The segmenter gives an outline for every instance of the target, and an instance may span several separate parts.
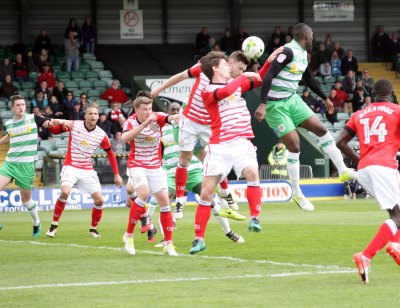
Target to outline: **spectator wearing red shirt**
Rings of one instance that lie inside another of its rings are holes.
[[[55,77],[54,73],[50,70],[50,65],[49,63],[45,63],[43,66],[42,71],[38,77],[38,84],[41,84],[43,80],[46,80],[47,82],[47,87],[51,92],[55,86]]]
[[[119,88],[119,81],[117,80],[113,80],[112,83],[111,88],[107,89],[100,97],[101,99],[108,100],[111,107],[111,103],[114,102],[121,104],[125,103],[128,99],[128,97],[124,92],[123,90]]]

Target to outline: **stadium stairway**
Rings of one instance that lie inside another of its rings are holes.
[[[360,63],[359,66],[359,70],[362,71],[365,69],[368,69],[371,77],[374,78],[375,81],[383,78],[387,79],[391,82],[392,82],[395,93],[398,99],[399,99],[400,91],[400,79],[397,79],[394,71],[390,71],[387,67],[385,63],[379,62],[368,62],[366,63]]]
[[[6,155],[8,151],[9,147],[9,144],[2,144],[4,145],[0,145],[0,161],[1,163],[5,161]],[[34,183],[34,187],[44,186],[43,185],[43,183],[39,177],[35,176]],[[13,189],[18,188],[15,184],[14,182],[13,182],[6,186],[7,189]],[[0,132],[0,135],[3,136],[3,133]]]

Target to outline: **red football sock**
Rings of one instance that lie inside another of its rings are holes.
[[[66,205],[66,201],[60,201],[60,199],[58,198],[55,205],[53,216],[53,220],[54,222],[58,222],[64,210]]]
[[[128,224],[126,232],[130,234],[134,232],[133,231],[137,222],[140,220],[142,214],[145,210],[144,206],[140,206],[137,202],[142,203],[143,201],[136,198],[132,203],[130,208]]]
[[[258,217],[260,213],[261,209],[261,200],[262,192],[260,186],[247,186],[246,195],[246,196],[248,200],[250,211],[250,216],[253,217]]]
[[[92,209],[92,219],[91,226],[95,228],[96,228],[102,217],[103,210],[102,206],[100,206],[94,205]]]
[[[227,188],[228,190],[228,180],[225,176],[225,179],[221,182],[219,184],[221,188],[226,190]]]
[[[178,164],[175,175],[176,193],[176,197],[183,197],[184,195],[186,185],[187,181],[188,173],[187,168],[180,167],[179,164]]]
[[[378,231],[375,236],[364,251],[363,250],[363,255],[368,258],[370,259],[380,250],[387,244],[389,240],[391,240],[394,236],[395,235],[390,226],[390,225],[394,225],[394,226],[397,230],[397,227],[395,227],[394,222],[390,219],[388,219],[381,225]]]
[[[204,238],[206,227],[211,214],[211,206],[209,205],[203,205],[199,204],[196,211],[195,220],[195,230],[196,238]]]
[[[172,233],[174,225],[173,224],[173,219],[170,207],[165,207],[170,209],[167,212],[167,209],[160,208],[160,219],[161,225],[163,229],[164,237],[166,241],[172,241]]]

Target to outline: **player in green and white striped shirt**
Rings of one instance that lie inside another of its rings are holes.
[[[50,127],[53,125],[64,125],[69,127],[72,124],[68,121],[47,118],[25,113],[26,107],[24,96],[16,95],[11,97],[11,107],[15,117],[5,122],[5,126],[7,134],[0,139],[0,144],[10,143],[10,147],[4,163],[0,168],[0,190],[4,189],[8,184],[15,180],[15,184],[20,188],[21,201],[31,215],[33,222],[33,237],[36,238],[40,236],[40,221],[37,209],[36,204],[32,199],[32,191],[35,172],[34,169],[34,162],[37,158],[38,127]]]

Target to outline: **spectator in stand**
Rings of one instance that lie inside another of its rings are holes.
[[[293,26],[289,26],[288,29],[288,31],[286,35],[291,37],[291,39],[293,39],[294,33],[294,28]]]
[[[218,42],[214,43],[212,50],[212,51],[216,51],[221,52],[222,51],[219,44],[217,43]],[[210,40],[212,39],[214,38],[210,38]]]
[[[69,23],[65,31],[65,38],[67,39],[71,39],[71,37],[69,33],[72,31],[74,34],[73,39],[78,41],[78,43],[82,41],[82,35],[81,30],[77,23],[75,18],[70,18],[69,21]]]
[[[49,103],[49,107],[51,108],[53,116],[53,118],[60,119],[66,119],[64,115],[64,105],[59,103],[59,102],[56,96],[54,95],[53,94],[50,98]]]
[[[236,35],[235,36],[235,40],[236,50],[241,50],[242,46],[244,40],[249,37],[249,34],[246,32],[245,31],[243,26],[240,26]]]
[[[66,97],[63,101],[64,107],[64,113],[65,117],[67,120],[71,119],[73,111],[73,108],[76,103],[75,99],[73,95],[73,92],[68,90],[67,93]]]
[[[18,94],[18,89],[12,84],[12,80],[11,75],[6,75],[3,80],[3,82],[0,88],[0,99],[5,99],[9,100],[11,96]]]
[[[77,103],[73,106],[73,110],[70,117],[70,120],[83,120],[84,118],[84,114],[79,103]]]
[[[309,90],[308,88],[304,88],[302,98],[305,103],[309,106],[311,110],[315,113],[325,114],[326,110],[327,111],[325,106],[322,100],[316,98],[311,95]]]
[[[40,53],[42,49],[46,49],[49,52],[51,52],[51,41],[45,29],[42,29],[40,34],[39,35],[35,40],[34,47],[34,53],[38,54]]]
[[[372,90],[374,83],[374,79],[369,75],[369,71],[368,69],[364,69],[363,71],[362,78],[362,84],[368,92],[370,96],[371,94],[372,96]]]
[[[116,103],[122,104],[128,101],[128,97],[124,92],[123,90],[119,88],[120,84],[118,80],[113,80],[110,88],[105,91],[105,92],[101,94],[100,98],[109,101],[110,107],[112,102],[118,102]]]
[[[97,37],[97,31],[96,27],[93,23],[92,21],[92,17],[90,15],[85,17],[85,22],[82,26],[82,31],[84,47],[84,51],[87,53],[94,53]]]
[[[370,96],[366,96],[364,99],[364,104],[363,108],[365,108],[372,104],[372,97]]]
[[[54,73],[51,71],[50,67],[50,63],[45,63],[42,68],[42,72],[39,74],[38,79],[38,83],[41,84],[45,79],[47,82],[47,89],[51,91],[52,92],[55,86],[55,83],[56,81]],[[50,95],[47,96],[50,97]]]
[[[208,33],[208,27],[203,26],[201,30],[196,36],[196,50],[197,54],[201,56],[206,55],[209,51],[209,40],[210,36]]]
[[[356,79],[355,89],[353,94],[355,93],[356,89],[357,88],[361,88],[363,91],[363,97],[370,95],[371,95],[368,91],[363,85],[363,82],[361,78],[357,78],[359,79]]]
[[[325,48],[328,52],[330,55],[334,48],[334,45],[331,34],[329,33],[327,34],[326,34],[324,43],[325,47]]]
[[[338,95],[339,90],[338,92],[337,90],[333,88],[330,92],[329,98],[333,104],[334,108],[337,112],[343,112],[345,109],[345,104],[348,100],[348,97],[346,93],[345,92],[346,96]]]
[[[349,97],[347,93],[344,90],[342,84],[339,80],[337,80],[332,88],[336,90],[336,95],[338,98],[339,99],[345,102],[349,101]]]
[[[331,74],[332,76],[337,78],[341,76],[341,68],[342,62],[340,58],[339,59],[338,54],[336,50],[332,51],[330,63],[331,69]]]
[[[388,60],[392,62],[395,61],[395,60],[397,56],[400,52],[400,40],[397,32],[392,32],[391,37],[388,43]]]
[[[383,25],[379,25],[376,32],[373,36],[371,42],[372,49],[371,50],[373,59],[376,61],[383,61],[387,59],[388,53],[388,47],[390,39],[388,34],[384,31],[384,27]]]
[[[111,121],[108,120],[106,114],[104,113],[100,113],[99,118],[97,122],[97,126],[99,126],[107,135],[110,139],[112,137],[111,130],[111,125],[112,127]]]
[[[44,94],[44,98],[48,99],[49,98],[51,97],[52,93],[53,92],[49,90],[47,80],[43,79],[40,84],[35,90],[37,91],[35,92],[42,92]]]
[[[277,37],[279,38],[279,42],[280,46],[284,45],[285,40],[285,36],[284,35],[281,31],[281,27],[278,25],[277,24],[274,28],[274,31],[271,36],[270,43],[273,44],[275,40],[276,36]]]
[[[68,38],[64,38],[64,44],[66,60],[66,66],[67,72],[71,72],[71,70],[78,71],[79,69],[79,49],[80,45],[79,41],[75,37],[75,32],[71,30],[70,32],[69,30]]]
[[[44,117],[53,118],[54,118],[54,115],[52,110],[50,106],[51,105],[47,105],[47,107],[46,105],[42,113],[42,114]]]
[[[354,71],[350,70],[348,70],[346,75],[344,79],[342,84],[344,91],[348,94],[353,94],[355,87],[356,84]]]
[[[272,41],[270,45],[269,43],[268,53],[271,54],[277,49],[282,46],[280,39],[280,37],[279,36],[275,36]]]
[[[335,41],[333,45],[332,53],[334,51],[336,51],[337,52],[339,59],[343,59],[345,55],[345,52],[343,48],[341,46],[340,48],[340,43],[337,41]]]
[[[127,151],[127,143],[121,140],[122,133],[117,131],[114,137],[111,141],[111,145],[114,152],[117,153],[123,153]]]
[[[318,71],[319,75],[324,78],[330,78],[332,77],[331,72],[331,67],[329,62],[325,62],[321,64],[320,65]]]
[[[30,48],[29,50],[28,48],[26,56],[26,61],[29,73],[32,72],[39,73],[39,69],[37,65],[34,57],[33,52]]]
[[[292,39],[292,37],[288,34],[286,34],[285,39],[285,44],[290,43]]]
[[[42,48],[42,49],[38,55],[36,55],[36,63],[40,71],[41,70],[42,70],[44,65],[47,63],[51,64],[50,63],[52,62],[48,52],[45,48]]]
[[[330,62],[330,54],[326,49],[325,44],[321,42],[319,45],[318,49],[315,53],[316,63],[317,67],[319,68],[321,64]]]
[[[355,112],[359,110],[363,109],[364,101],[364,91],[362,87],[356,87],[354,91],[352,102],[352,111]]]
[[[342,75],[347,75],[348,71],[351,70],[355,73],[357,74],[358,70],[358,65],[357,58],[353,56],[353,51],[348,49],[347,54],[342,60],[342,65],[341,67],[342,71]]]
[[[53,88],[53,92],[52,94],[56,96],[59,103],[62,104],[67,95],[67,91],[68,91],[65,87],[65,86],[62,80],[59,80],[57,83],[57,87]]]
[[[89,104],[89,98],[87,94],[82,92],[80,95],[79,100],[80,108],[83,113],[84,114]]]
[[[6,75],[10,75],[13,80],[14,78],[14,73],[13,66],[10,60],[10,58],[6,57],[5,57],[0,65],[0,80],[4,80],[4,78]]]
[[[23,61],[22,54],[18,53],[17,55],[16,53],[14,64],[13,62],[14,78],[17,81],[23,82],[24,81],[29,81],[29,74],[27,64]]]
[[[220,40],[220,49],[228,54],[233,53],[231,52],[235,51],[235,43],[233,38],[231,35],[229,28],[225,28],[223,36]]]
[[[48,99],[47,99],[42,91],[37,91],[35,92],[35,96],[31,101],[31,112],[32,114],[35,108],[37,108],[41,113],[48,104]]]
[[[112,126],[111,127],[111,131],[114,136],[116,132],[122,132],[122,128],[124,124],[124,123],[128,117],[127,113],[122,109],[120,109],[119,104],[115,102],[111,105],[112,110],[108,113],[108,118],[111,122]]]

